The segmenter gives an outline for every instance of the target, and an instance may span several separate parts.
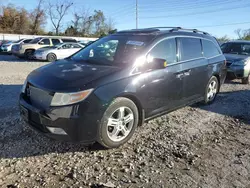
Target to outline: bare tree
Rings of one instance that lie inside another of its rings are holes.
[[[70,8],[73,4],[73,2],[69,1],[58,1],[57,3],[53,4],[49,1],[48,6],[48,15],[55,30],[56,35],[58,35],[60,30],[62,26],[62,21],[65,16]]]
[[[111,18],[109,18],[107,24],[107,28],[108,32],[114,31],[115,29],[115,23],[113,19]]]
[[[31,34],[39,34],[40,30],[41,30],[41,26],[46,23],[46,16],[45,11],[44,11],[42,6],[44,2],[44,0],[38,0],[38,4],[36,8],[32,11],[30,16],[31,18]]]
[[[238,38],[238,39],[242,39],[243,37],[243,30],[241,29],[237,29],[234,31]]]

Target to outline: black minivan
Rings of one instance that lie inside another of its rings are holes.
[[[205,32],[180,28],[181,27],[167,28],[152,28],[122,31],[102,38],[89,45],[69,58],[48,64],[35,70],[29,74],[23,86],[20,96],[20,110],[23,117],[30,126],[52,138],[61,140],[88,143],[98,142],[105,147],[110,148],[117,147],[129,140],[135,131],[136,127],[153,118],[187,105],[202,101],[207,104],[213,102],[226,76],[226,70],[225,59],[215,38]]]

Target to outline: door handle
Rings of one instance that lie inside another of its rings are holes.
[[[184,77],[184,73],[182,72],[180,73],[179,73],[175,76],[180,79],[183,77]]]
[[[191,71],[191,69],[190,69],[186,71],[184,71],[184,76],[189,76]]]

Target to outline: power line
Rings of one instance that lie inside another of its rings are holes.
[[[235,23],[227,23],[223,24],[209,25],[198,26],[192,27],[190,28],[201,28],[216,27],[226,26],[233,25],[237,25],[250,24],[250,22],[239,22]]]
[[[245,4],[247,5],[235,7],[224,9],[226,8],[222,8],[215,10],[205,11],[201,12],[191,13],[179,14],[164,16],[153,16],[145,17],[141,17],[141,19],[147,19],[162,18],[176,17],[187,16],[192,15],[196,15],[210,13],[225,11],[230,10],[245,8],[249,6],[250,6],[250,4]]]
[[[204,4],[192,4],[190,3],[186,5],[188,6],[178,6],[174,7],[170,6],[163,6],[159,7],[141,8],[139,9],[141,13],[142,12],[157,11],[159,14],[159,11],[164,11],[165,13],[167,9],[167,12],[172,12],[178,10],[182,10],[204,8],[218,6],[224,5],[226,4],[240,2],[237,0],[227,0],[225,1],[221,1],[216,3],[209,1]]]

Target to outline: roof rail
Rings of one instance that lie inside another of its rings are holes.
[[[195,29],[191,29],[181,28],[175,29],[175,28],[171,30],[170,31],[170,32],[177,31],[175,30],[189,31],[196,33],[201,33],[207,35],[209,35],[209,33]]]
[[[146,28],[149,29],[160,29],[158,30],[163,29],[171,29],[170,32],[181,30],[184,31],[190,31],[196,33],[200,33],[204,34],[209,35],[209,33],[195,29],[188,29],[180,27],[153,27],[151,28]]]

